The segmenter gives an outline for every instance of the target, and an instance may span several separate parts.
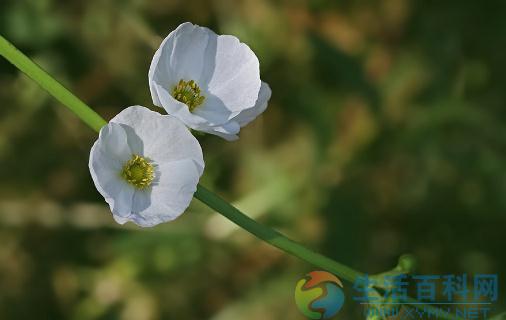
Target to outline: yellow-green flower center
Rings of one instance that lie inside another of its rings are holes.
[[[121,175],[127,182],[131,184],[138,189],[144,189],[150,186],[154,178],[154,168],[152,164],[145,158],[141,156],[134,154],[131,159],[127,161],[124,165],[122,170]]]
[[[191,113],[192,112],[205,101],[205,97],[201,94],[201,90],[194,80],[188,81],[181,79],[176,86],[175,85],[172,91],[172,96],[177,100],[187,105]]]

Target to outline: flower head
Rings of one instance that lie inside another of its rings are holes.
[[[96,187],[109,205],[116,221],[121,224],[130,221],[145,227],[176,219],[189,205],[204,167],[202,151],[198,142],[181,122],[172,116],[159,114],[141,106],[134,106],[125,109],[101,129],[99,137],[91,149],[89,163],[90,172]]]
[[[183,23],[166,37],[154,55],[149,72],[149,82],[152,98],[155,105],[162,107],[170,114],[178,118],[192,129],[217,135],[229,140],[236,139],[241,127],[250,122],[264,111],[270,98],[271,91],[268,85],[260,80],[259,61],[250,48],[233,36],[227,35],[218,35],[209,29],[188,23]]]

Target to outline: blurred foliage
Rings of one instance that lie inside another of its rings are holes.
[[[418,273],[499,273],[501,302],[493,307],[504,310],[506,198],[506,40],[506,1],[446,1],[202,0],[1,0],[0,5],[0,32],[108,119],[130,104],[152,106],[147,83],[147,72],[152,55],[163,37],[180,23],[188,20],[237,37],[251,46],[261,61],[262,78],[272,86],[274,96],[265,114],[242,131],[239,142],[229,143],[212,136],[200,137],[207,164],[203,184],[228,198],[250,215],[333,258],[371,274],[391,269],[404,252],[417,256]],[[175,222],[146,230],[114,224],[103,200],[94,188],[87,169],[87,156],[96,135],[74,116],[4,60],[0,62],[0,319],[102,319],[143,320],[166,319],[303,319],[292,299],[295,284],[311,267],[259,242],[194,200],[189,211]],[[348,302],[339,317],[360,320],[360,306]]]

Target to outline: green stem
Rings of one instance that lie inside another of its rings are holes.
[[[223,216],[260,239],[280,249],[285,252],[309,263],[319,268],[329,271],[346,280],[353,282],[358,278],[363,276],[363,274],[350,268],[327,257],[317,253],[291,240],[285,236],[272,229],[257,222],[246,215],[217,195],[200,185],[198,185],[197,190],[194,196],[202,202]],[[81,119],[94,130],[98,132],[107,122],[99,115],[46,72],[39,66],[26,56],[0,35],[0,54],[37,83],[51,95],[72,111]],[[452,316],[447,319],[458,319]]]
[[[72,111],[88,125],[93,129],[98,132],[107,122],[99,115],[52,77],[34,62],[15,47],[3,37],[0,34],[0,54],[20,70],[32,79],[50,94]]]
[[[236,208],[211,191],[198,184],[197,190],[194,196],[202,202],[242,228],[259,238],[289,254],[290,254],[318,267],[329,271],[353,283],[358,278],[363,276],[363,274],[322,255],[314,252],[282,235],[276,231],[257,222],[244,214]]]

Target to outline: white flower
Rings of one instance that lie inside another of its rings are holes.
[[[268,85],[260,80],[259,62],[256,56],[246,44],[240,42],[236,37],[228,35],[217,35],[208,28],[197,26],[187,22],[182,24],[165,38],[152,60],[149,72],[149,82],[153,103],[158,106],[162,107],[170,114],[178,118],[190,128],[220,136],[228,140],[235,140],[242,126],[246,125],[264,111],[271,96],[271,91]]]
[[[173,220],[183,213],[189,205],[204,168],[202,150],[197,140],[181,122],[172,116],[159,114],[141,106],[134,106],[125,109],[101,129],[98,139],[93,146],[90,153],[89,167],[95,186],[109,205],[116,221],[121,224],[131,221],[138,225],[146,227]]]

